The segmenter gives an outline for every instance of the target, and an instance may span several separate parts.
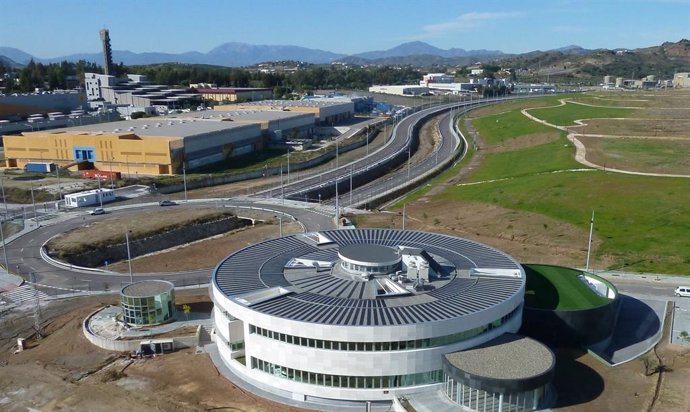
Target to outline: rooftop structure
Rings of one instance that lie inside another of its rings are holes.
[[[355,229],[304,234],[269,240],[247,247],[225,258],[215,269],[212,278],[212,294],[215,304],[216,344],[224,363],[242,379],[254,386],[291,399],[314,397],[338,400],[388,400],[407,392],[441,389],[443,380],[443,355],[475,347],[508,332],[515,332],[520,328],[525,282],[524,270],[514,259],[488,246],[460,238],[432,233],[383,229]]]
[[[31,162],[49,162],[75,170],[94,168],[98,170],[116,171],[126,175],[139,174],[155,175],[181,173],[183,166],[188,170],[254,151],[260,145],[262,132],[259,124],[197,121],[193,119],[148,118],[108,123],[102,123],[36,132],[28,132],[15,136],[4,136],[6,166],[11,167],[22,167]]]
[[[248,102],[235,105],[223,105],[214,107],[217,110],[226,110],[230,111],[245,110],[274,110],[312,113],[317,123],[322,124],[334,124],[354,116],[354,104],[351,99],[343,98],[339,99],[331,98],[322,98],[320,99],[296,100],[265,100],[253,102]]]

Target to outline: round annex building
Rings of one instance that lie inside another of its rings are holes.
[[[508,333],[515,333],[521,325],[526,273],[513,258],[489,246],[461,238],[425,232],[384,229],[352,229],[305,233],[264,241],[237,251],[220,262],[213,272],[211,290],[214,303],[215,341],[220,359],[237,378],[254,387],[286,399],[302,401],[390,401],[399,396],[428,391],[444,392],[451,377],[445,355],[477,347]]]
[[[175,303],[174,286],[171,282],[160,280],[144,280],[127,285],[122,288],[120,292],[121,303],[125,323],[135,326],[146,326],[162,324],[172,319],[175,313]]]

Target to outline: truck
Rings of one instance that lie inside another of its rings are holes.
[[[56,165],[52,163],[27,163],[23,169],[27,172],[48,173],[56,171]]]
[[[94,179],[98,179],[102,181],[115,180],[121,179],[121,173],[116,171],[111,172],[107,171],[92,169],[87,170],[82,170],[81,173],[82,177],[87,178]]]

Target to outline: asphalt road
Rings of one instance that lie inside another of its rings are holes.
[[[30,231],[15,239],[8,245],[7,254],[11,272],[28,280],[32,272],[38,284],[67,289],[88,290],[103,290],[106,284],[111,289],[126,285],[129,281],[129,274],[106,272],[83,271],[73,268],[56,266],[44,260],[39,253],[42,245],[54,236],[69,230],[114,215],[125,216],[147,210],[161,208],[155,203],[108,208],[109,214],[94,216],[89,215],[87,210],[65,214],[55,219],[42,221],[40,228]],[[302,223],[307,231],[313,231],[334,228],[333,218],[322,212],[306,208],[288,201],[283,205],[279,200],[268,203],[245,199],[225,199],[221,200],[194,200],[174,207],[257,207],[285,213],[293,216]],[[184,286],[206,283],[211,274],[209,268],[187,272],[169,273],[133,273],[134,280],[157,279],[165,278],[179,286]],[[50,294],[50,290],[45,290]]]

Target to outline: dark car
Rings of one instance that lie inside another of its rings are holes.
[[[177,204],[176,202],[169,200],[163,200],[159,202],[159,206],[172,206]]]

